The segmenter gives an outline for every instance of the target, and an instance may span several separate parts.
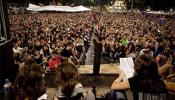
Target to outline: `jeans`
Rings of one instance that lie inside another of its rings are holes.
[[[127,100],[127,97],[125,92],[124,91],[120,91],[112,90],[108,95],[107,99],[110,100]]]

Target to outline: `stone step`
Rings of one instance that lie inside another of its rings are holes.
[[[100,73],[103,74],[119,74],[120,72],[120,70],[118,66],[119,66],[119,63],[115,63],[113,64],[101,64],[100,67]],[[93,72],[93,65],[80,65],[79,69],[79,73],[82,74],[92,74]]]

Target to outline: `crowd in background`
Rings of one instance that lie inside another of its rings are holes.
[[[19,65],[19,73],[18,77],[24,77],[22,78],[17,78],[18,85],[22,85],[20,80],[24,78],[31,79],[25,75],[25,71],[30,70],[32,74],[32,64],[37,64],[36,71],[43,72],[37,68],[39,66],[43,68],[48,67],[52,71],[56,71],[63,62],[69,62],[74,65],[79,65],[81,62],[84,55],[88,50],[91,39],[98,40],[102,43],[102,55],[109,63],[118,62],[120,57],[132,57],[135,59],[140,56],[146,54],[153,58],[157,61],[158,67],[166,65],[166,67],[161,67],[164,69],[158,69],[164,79],[169,75],[175,72],[175,40],[175,23],[174,19],[170,16],[158,15],[152,15],[140,13],[136,14],[132,13],[121,14],[103,13],[98,14],[88,13],[50,13],[35,13],[33,14],[10,15],[11,31],[12,36],[14,43],[13,49],[15,61],[15,64]],[[66,84],[70,85],[70,79],[75,87],[78,83],[78,88],[82,88],[78,81],[74,81],[69,78],[73,72],[69,72],[72,73],[66,77],[62,77],[65,82],[69,82]],[[72,90],[70,93],[65,91],[66,85],[62,84],[64,88],[62,91],[64,96],[71,96]],[[34,79],[34,81],[41,81],[43,73],[35,73],[42,75],[38,78]],[[32,91],[28,91],[28,93],[22,95],[28,95]],[[28,84],[36,86],[27,82],[28,83],[22,83],[24,84]],[[71,69],[64,69],[69,71]],[[37,87],[38,90],[41,87]]]
[[[45,62],[49,61],[50,58],[52,53],[61,55],[59,60],[61,60],[61,57],[68,58],[74,58],[75,62],[79,63],[78,59],[79,60],[82,59],[82,54],[88,50],[89,46],[89,41],[92,29],[93,28],[89,25],[92,24],[87,20],[91,20],[87,17],[88,18],[82,18],[86,16],[84,15],[63,14],[33,14],[32,16],[30,15],[21,15],[24,17],[20,17],[19,15],[12,16],[11,20],[13,24],[12,25],[12,35],[15,39],[15,43],[13,51],[18,62],[27,55],[33,58],[38,64],[42,64]],[[51,66],[53,65],[49,63],[50,68],[55,66]]]

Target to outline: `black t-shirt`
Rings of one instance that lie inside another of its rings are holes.
[[[77,51],[81,53],[82,51],[83,53],[83,47],[84,46],[80,45],[75,47]]]
[[[70,56],[73,56],[73,53],[71,51],[64,49],[63,50],[61,53],[61,56],[65,57],[70,58]]]
[[[155,80],[152,79],[148,80],[144,80],[144,79],[137,76],[134,77],[129,79],[128,79],[130,86],[131,91],[133,92],[133,96],[134,100],[140,100],[141,97],[142,99],[143,100],[151,100],[153,99],[148,99],[148,98],[152,98],[157,96],[158,98],[159,99],[154,99],[155,100],[159,100],[161,98],[165,98],[167,93],[167,90],[164,83],[160,80],[159,79]],[[167,99],[162,99],[165,100]]]
[[[39,45],[34,47],[35,49],[35,50],[39,51],[44,48],[42,47],[44,46]]]

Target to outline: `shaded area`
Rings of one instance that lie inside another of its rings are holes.
[[[92,6],[100,6],[100,8],[105,8],[105,6],[112,5],[114,4],[115,0],[8,0],[8,2],[12,4],[12,3],[16,3],[19,6],[28,6],[28,4],[29,2],[35,4],[43,4],[47,5],[51,3],[54,4],[61,3],[63,5],[71,5],[78,6],[76,5]],[[139,9],[143,9],[142,10],[149,8],[147,7],[151,7],[154,10],[167,10],[167,11],[171,8],[175,8],[175,0],[125,0],[126,5],[127,3],[127,8],[130,9],[133,4],[133,8]]]
[[[81,74],[80,79],[81,84],[82,82],[83,87],[93,87],[91,86],[100,87],[110,87],[112,83],[119,75],[117,74],[102,74],[95,76],[92,74]],[[55,88],[57,84],[56,83],[56,77],[55,72],[48,72],[46,75],[45,79],[46,81],[46,85],[50,88]]]
[[[112,83],[118,76],[118,74],[102,74],[95,76],[92,74],[81,74],[80,80],[82,83],[84,87],[90,87],[94,86],[99,87],[110,87]]]

